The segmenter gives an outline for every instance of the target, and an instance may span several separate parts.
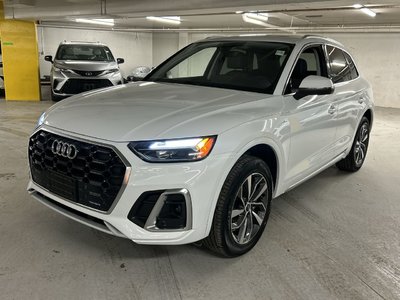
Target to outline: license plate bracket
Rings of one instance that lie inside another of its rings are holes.
[[[48,184],[49,182],[49,190],[50,190],[54,193],[62,197],[75,202],[78,202],[78,200],[77,181],[74,179],[54,171],[49,171]]]
[[[93,83],[85,83],[83,84],[83,88],[85,91],[89,91],[92,90],[96,88],[96,85]]]

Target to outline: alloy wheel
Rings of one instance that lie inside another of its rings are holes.
[[[232,236],[236,243],[243,245],[249,243],[256,235],[262,226],[267,212],[267,208],[268,204],[266,195],[268,190],[268,185],[265,177],[259,173],[251,173],[243,182],[238,190],[234,201],[230,219],[231,232]]]
[[[356,140],[354,152],[354,157],[356,165],[359,166],[362,164],[365,158],[368,146],[369,132],[368,124],[364,123],[360,128],[358,136]]]

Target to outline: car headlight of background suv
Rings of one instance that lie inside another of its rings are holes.
[[[127,146],[138,156],[145,161],[158,163],[163,162],[183,162],[198,161],[207,157],[210,153],[216,141],[216,136],[208,136],[206,137],[202,137],[178,139],[163,140],[145,141],[132,142]]]
[[[103,75],[114,73],[121,71],[117,68],[116,68],[114,69],[105,70],[102,74]]]
[[[71,70],[70,69],[62,68],[61,68],[54,66],[54,71],[57,72],[65,72],[63,73],[67,72],[71,72]]]

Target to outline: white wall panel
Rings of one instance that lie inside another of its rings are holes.
[[[155,67],[173,54],[178,51],[179,47],[179,33],[153,33],[153,66]]]

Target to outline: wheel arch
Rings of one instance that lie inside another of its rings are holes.
[[[365,116],[368,120],[370,124],[370,128],[372,127],[373,119],[374,118],[373,114],[372,109],[368,108],[370,109],[367,109],[363,115],[364,118]]]
[[[264,161],[268,166],[271,172],[272,177],[273,181],[273,189],[275,192],[276,188],[278,179],[279,167],[279,160],[275,151],[274,148],[267,144],[257,144],[248,149],[241,157],[244,155],[249,155],[254,156]]]
[[[223,185],[229,173],[240,158],[246,155],[253,155],[265,161],[270,168],[273,178],[273,198],[281,194],[283,189],[282,182],[282,174],[284,173],[285,163],[282,145],[277,143],[271,138],[264,138],[255,139],[240,148],[240,150],[234,151],[235,155],[232,156],[228,165],[222,176],[215,193],[213,202],[210,207],[210,212],[207,223],[206,230],[206,236],[210,232],[214,216],[216,205]],[[263,153],[264,150],[268,152]]]

